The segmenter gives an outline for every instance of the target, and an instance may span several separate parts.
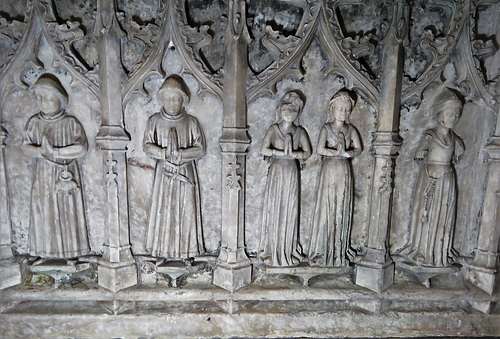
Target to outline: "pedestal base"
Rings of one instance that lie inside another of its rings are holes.
[[[454,265],[447,267],[432,267],[422,266],[400,261],[402,262],[396,262],[396,269],[408,273],[426,287],[429,288],[431,287],[431,280],[433,277],[454,274],[459,271],[460,265]]]
[[[485,268],[472,265],[470,266],[464,266],[463,269],[465,274],[465,278],[473,285],[477,287],[491,295],[495,292],[497,274],[498,274],[497,270],[490,268]]]
[[[0,260],[11,259],[13,258],[13,254],[11,245],[9,244],[7,245],[0,245]]]
[[[50,285],[57,288],[66,283],[77,282],[82,280],[82,278],[77,276],[87,271],[87,272],[92,269],[92,265],[89,263],[75,263],[72,265],[67,263],[66,260],[53,259],[38,265],[28,265],[27,268],[32,275],[31,281],[29,281],[30,284],[39,285],[39,284]],[[90,271],[88,275],[94,275]]]
[[[252,280],[252,265],[250,261],[236,264],[222,263],[218,262],[214,270],[213,277],[213,284],[220,287],[232,292],[237,290],[250,284]]]
[[[343,267],[332,267],[310,266],[306,264],[301,264],[293,267],[281,267],[263,266],[262,269],[265,273],[270,274],[282,274],[294,276],[298,277],[301,281],[304,286],[309,286],[309,280],[317,276],[324,275],[333,275],[338,276],[351,274],[353,268],[349,266]]]
[[[356,274],[355,283],[360,286],[367,288],[378,293],[380,293],[386,289],[393,284],[394,280],[394,264],[392,261],[381,264],[367,262],[362,261],[356,265]]]
[[[0,289],[2,289],[20,284],[22,280],[22,275],[21,266],[20,262],[14,259],[4,260],[0,261]]]
[[[133,286],[137,284],[137,268],[135,262],[121,266],[117,266],[109,265],[105,263],[101,263],[98,268],[98,284],[103,287],[113,292],[116,292],[129,287]]]

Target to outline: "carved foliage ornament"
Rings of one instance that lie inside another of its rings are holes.
[[[329,65],[326,71],[326,75],[337,73],[342,75],[347,81],[346,88],[351,89],[357,88],[366,95],[367,99],[373,106],[377,106],[379,96],[378,80],[373,77],[372,72],[363,66],[359,61],[360,58],[367,56],[373,52],[375,47],[371,41],[372,37],[371,33],[359,34],[353,37],[346,37],[346,33],[342,29],[337,16],[337,7],[344,5],[359,5],[365,2],[362,0],[339,0],[332,3],[325,1],[322,2],[322,12],[319,17],[320,23],[318,27],[318,36],[321,44],[327,53],[329,60]]]
[[[23,75],[30,70],[53,69],[56,73],[63,69],[67,70],[72,82],[81,82],[97,95],[98,89],[97,80],[92,72],[88,68],[74,49],[73,44],[84,37],[84,33],[79,27],[80,23],[70,21],[61,24],[56,17],[52,2],[44,0],[37,0],[29,4],[27,13],[26,24],[15,21],[9,22],[5,18],[0,19],[0,33],[2,37],[6,36],[13,41],[12,51],[6,62],[0,68],[1,74],[0,85],[3,90],[0,102],[3,103],[8,93],[16,86],[27,88],[28,84],[24,83]],[[39,56],[42,45],[49,50],[49,57],[41,61]]]
[[[6,38],[10,40],[12,44],[11,48],[8,54],[6,59],[0,61],[0,72],[4,69],[12,58],[16,53],[22,40],[23,34],[26,27],[26,23],[15,20],[10,20],[0,15],[0,38]]]
[[[442,84],[440,77],[445,67],[448,63],[462,33],[463,27],[467,18],[466,2],[469,0],[448,1],[438,0],[430,0],[430,4],[436,7],[446,9],[450,16],[449,21],[442,35],[437,35],[430,29],[424,30],[420,44],[422,48],[431,54],[431,58],[425,70],[419,75],[417,79],[411,79],[405,76],[403,80],[402,102],[413,100],[420,101],[420,97],[423,90],[430,84],[434,82]]]
[[[304,3],[304,14],[296,32],[292,35],[285,36],[274,30],[269,25],[265,27],[266,33],[263,39],[262,43],[274,57],[273,63],[259,73],[250,73],[248,95],[250,101],[263,94],[276,94],[276,84],[286,76],[290,76],[301,79],[304,74],[300,64],[313,39],[318,36],[323,47],[329,57],[329,66],[325,74],[338,73],[344,76],[349,83],[347,87],[351,89],[356,87],[364,92],[374,105],[378,99],[378,89],[372,84],[373,80],[369,73],[358,60],[372,53],[375,47],[371,41],[373,35],[369,33],[352,37],[346,37],[339,24],[335,8],[342,5],[358,5],[364,3],[364,0],[338,0],[332,2],[322,0],[318,1],[308,1]]]
[[[238,170],[241,166],[237,161],[236,155],[232,162],[228,164],[228,167],[229,173],[226,177],[226,187],[230,190],[240,191],[242,189],[241,182],[241,175],[238,174]]]
[[[129,77],[122,90],[126,103],[134,94],[148,95],[143,83],[150,77],[154,75],[164,77],[168,74],[162,63],[163,59],[169,48],[174,47],[184,61],[184,68],[182,72],[192,74],[199,82],[199,92],[210,92],[218,97],[222,97],[222,74],[211,72],[201,57],[201,49],[206,46],[212,41],[212,37],[208,34],[209,26],[193,27],[189,25],[186,15],[186,0],[159,0],[158,16],[154,23],[149,23],[144,27],[136,23],[132,24],[133,29],[127,34],[133,41],[140,41],[145,47],[145,52],[130,71]]]

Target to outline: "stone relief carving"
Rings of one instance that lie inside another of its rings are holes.
[[[353,203],[353,180],[351,166],[348,159],[359,155],[362,150],[361,138],[356,128],[348,120],[355,103],[346,91],[340,90],[330,101],[328,107],[328,119],[321,129],[318,141],[317,151],[323,158],[317,190],[317,196],[309,249],[309,264],[324,266],[346,266],[354,258],[355,254],[350,246],[350,240]]]
[[[147,242],[146,248],[153,256],[162,258],[173,259],[180,258],[185,259],[197,256],[204,252],[201,215],[200,194],[197,171],[195,160],[201,158],[206,150],[205,139],[202,128],[197,119],[186,112],[184,106],[189,103],[190,93],[182,78],[176,75],[172,75],[166,79],[158,92],[158,98],[163,104],[161,111],[150,117],[144,134],[143,145],[144,152],[157,160],[149,216]]]
[[[159,1],[158,16],[154,24],[149,24],[141,27],[137,23],[133,23],[129,36],[134,40],[139,40],[146,45],[145,52],[131,69],[127,80],[122,89],[125,104],[135,94],[141,94],[145,96],[147,91],[144,86],[144,82],[153,75],[165,76],[167,72],[163,63],[163,59],[168,49],[175,48],[182,58],[184,63],[182,72],[193,74],[200,84],[199,92],[209,92],[219,97],[222,97],[222,74],[211,72],[204,62],[200,55],[200,50],[211,42],[212,38],[207,32],[209,28],[206,24],[198,28],[189,25],[186,13],[186,0],[177,1],[173,0]]]
[[[283,96],[277,110],[280,120],[269,128],[263,141],[261,149],[261,154],[272,158],[265,190],[261,236],[258,257],[270,266],[291,266],[299,264],[303,257],[302,250],[298,240],[300,203],[300,167],[299,160],[306,160],[311,156],[312,148],[307,131],[301,126],[295,123],[304,105],[304,100],[298,92],[290,91]]]
[[[31,194],[31,213],[29,233],[30,256],[42,257],[33,264],[41,263],[47,258],[74,258],[89,253],[89,248],[83,201],[80,174],[77,159],[84,156],[88,149],[86,134],[78,119],[66,113],[65,108],[68,103],[68,95],[56,77],[44,73],[34,84],[34,96],[40,112],[29,119],[23,133],[23,143],[22,148],[24,153],[36,159]]]
[[[457,95],[450,89],[444,87],[434,100],[431,112],[438,122],[438,126],[425,132],[420,142],[416,155],[417,159],[428,159],[420,172],[416,188],[410,228],[410,236],[408,245],[402,252],[412,262],[422,266],[445,267],[450,265],[457,259],[457,254],[453,248],[453,237],[454,233],[457,201],[457,183],[455,171],[452,162],[458,161],[465,150],[464,142],[452,130],[462,114],[462,103]]]
[[[125,104],[133,94],[146,90],[145,82],[151,80],[150,75],[165,76],[169,71],[165,68],[164,61],[166,50],[174,47],[184,63],[183,72],[191,73],[198,82],[200,92],[207,91],[218,97],[229,98],[235,96],[236,107],[243,107],[243,102],[252,101],[262,94],[275,92],[277,83],[291,74],[300,79],[307,72],[302,67],[303,58],[313,41],[317,38],[330,65],[323,70],[327,74],[334,72],[342,74],[347,83],[343,85],[350,89],[357,88],[368,96],[369,103],[376,104],[378,100],[385,102],[395,102],[394,98],[413,99],[430,83],[439,81],[445,66],[450,63],[456,50],[460,49],[458,54],[460,66],[468,66],[467,72],[462,71],[455,83],[469,84],[472,78],[471,71],[479,71],[476,58],[483,60],[493,53],[495,48],[491,41],[468,36],[474,24],[468,20],[470,12],[475,10],[474,3],[466,0],[451,2],[436,0],[429,1],[433,6],[450,8],[451,18],[441,34],[429,30],[424,33],[420,46],[432,54],[431,60],[417,79],[411,79],[404,84],[402,94],[400,89],[381,85],[380,80],[358,60],[373,53],[375,45],[372,39],[378,37],[369,31],[353,34],[346,32],[339,18],[342,6],[361,5],[363,0],[309,1],[303,3],[303,17],[298,28],[293,34],[285,36],[278,26],[266,25],[267,34],[262,43],[273,56],[274,61],[260,73],[251,74],[247,78],[247,55],[242,52],[250,42],[250,36],[246,30],[245,10],[241,1],[235,1],[230,7],[234,17],[229,21],[228,34],[234,34],[233,39],[241,40],[238,34],[248,40],[243,47],[237,50],[237,67],[231,68],[229,63],[221,72],[214,72],[200,55],[200,49],[210,45],[212,32],[210,25],[191,26],[193,21],[188,19],[187,1],[164,0],[158,1],[158,18],[152,21],[135,20],[132,16],[132,29],[125,29],[123,34],[113,38],[113,52],[120,49],[120,39],[130,39],[143,45],[144,52],[135,66],[125,69],[110,53],[100,61],[98,66],[103,67],[105,58],[108,64],[114,64],[118,66],[102,72],[100,80],[92,75],[92,71],[74,50],[73,43],[81,41],[85,31],[77,19],[64,23],[57,18],[56,4],[46,0],[35,0],[24,23],[9,19],[0,21],[0,31],[14,43],[9,57],[20,54],[31,59],[31,66],[39,69],[48,66],[55,68],[60,67],[69,69],[70,76],[86,85],[94,92],[99,92],[104,96],[121,98],[116,91],[121,91]],[[109,195],[120,200],[113,204],[123,207],[128,196],[126,191],[127,175],[123,164],[128,159],[117,155],[115,146],[103,156],[109,170],[104,174],[109,180],[106,184],[117,187]],[[232,159],[223,166],[225,171],[222,176],[222,185],[232,191],[226,200],[231,200],[237,194],[244,197],[246,180],[245,161],[240,154],[234,156],[234,150],[230,149],[225,156]],[[165,139],[161,141],[166,143],[169,155],[164,157],[161,161],[173,162],[177,166],[184,166],[173,160],[182,147],[180,125],[165,129]],[[373,177],[374,183],[373,191],[381,194],[392,190],[392,158],[381,158],[380,177]],[[268,187],[277,176],[278,163],[284,162],[284,157],[298,151],[293,132],[290,145],[286,136],[282,141],[284,156],[277,153],[271,154],[273,171],[269,172]],[[0,67],[0,71],[8,70],[0,81],[4,88],[10,88],[15,69],[26,70],[26,61],[19,58],[12,63],[8,60]],[[115,126],[122,125],[121,117],[123,105],[110,105],[110,118],[103,126],[110,127],[110,132]],[[294,189],[300,197],[300,173],[296,171],[297,187],[284,188],[280,186],[281,191],[269,197],[275,203],[279,197],[288,196],[295,197],[295,193],[290,195]],[[227,127],[238,128],[237,132],[246,133],[247,124],[246,119],[247,113],[245,108],[235,114],[237,121],[232,127],[230,120]],[[397,133],[399,102],[394,107],[394,119],[380,119],[379,125],[393,123],[396,130],[387,130],[381,129],[381,133],[392,132]],[[477,81],[488,82],[476,74],[475,84],[469,85],[472,91],[487,99],[483,86],[488,85]],[[112,18],[109,23],[119,27],[122,13],[118,13],[114,4],[111,13],[107,12],[97,18]],[[229,81],[223,86],[222,75],[228,75],[227,79],[238,78],[242,85],[238,89],[239,95],[227,91],[234,83]],[[179,185],[188,185],[189,179],[183,182],[179,173],[170,174],[162,172],[160,176],[163,180],[177,180]],[[244,200],[239,200],[237,217],[241,220],[238,232],[238,238],[241,233],[239,229],[244,227]],[[380,199],[380,215],[390,210],[391,202],[385,196]],[[406,39],[406,29],[411,26],[405,18],[400,28],[403,32],[398,32],[398,39]],[[120,226],[121,235],[126,232],[128,215],[121,213]],[[96,34],[107,34],[114,29],[107,25],[98,24]],[[34,43],[30,43],[20,35],[20,31],[26,29],[26,37],[35,32],[37,36]],[[127,77],[106,85],[112,74],[121,74],[122,69]],[[43,59],[38,55],[41,43],[49,47],[51,56],[42,55]],[[193,209],[193,215],[199,215],[199,189],[196,184],[194,190],[198,203]],[[126,134],[127,125],[123,130],[121,151],[125,151],[128,140]],[[224,101],[225,115],[229,116],[233,110]],[[197,168],[193,160],[203,156],[202,152],[191,159],[195,174]],[[387,83],[399,81],[401,77],[399,73]],[[298,262],[293,258],[287,263],[278,265],[294,265]],[[381,244],[387,237],[383,232],[378,237]],[[242,240],[236,247],[244,253],[244,245]],[[150,142],[150,146],[160,146],[160,140]],[[234,141],[231,137],[234,131],[229,129],[227,140]],[[201,126],[197,125],[200,135],[204,135]],[[203,239],[197,239],[197,244],[203,246]],[[169,255],[164,257],[185,257],[182,255]],[[374,229],[381,229],[379,225],[374,223]],[[160,186],[155,178],[155,189]],[[229,232],[228,239],[234,236],[233,232]],[[380,96],[382,91],[391,95]],[[459,39],[465,39],[463,44],[458,43]],[[117,236],[110,231],[110,238]],[[292,232],[287,234],[298,234],[296,229]],[[249,172],[247,177],[252,177],[253,173]],[[295,214],[301,212],[298,206]],[[142,135],[143,129],[142,125],[139,129]],[[107,50],[100,47],[101,53]],[[241,35],[240,28],[246,33]],[[240,140],[234,144],[240,146]],[[125,85],[120,89],[119,83]],[[156,198],[153,192],[153,203]],[[398,17],[406,17],[407,13]],[[348,136],[344,132],[344,140]],[[380,109],[380,115],[385,110]],[[295,166],[298,160],[293,160]]]

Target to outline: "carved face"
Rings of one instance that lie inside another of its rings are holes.
[[[182,95],[181,94],[174,91],[164,90],[161,94],[161,98],[163,106],[166,112],[171,115],[178,115],[181,111],[183,106],[184,100]]]
[[[453,101],[448,101],[444,106],[438,115],[438,122],[443,126],[450,129],[454,127],[458,121],[462,113],[462,109],[461,105]]]
[[[345,121],[348,117],[351,111],[352,107],[350,102],[347,102],[343,100],[335,100],[335,101],[330,107],[330,114],[334,114],[335,120],[341,121]]]
[[[58,96],[55,91],[45,87],[35,88],[35,99],[38,106],[40,110],[44,113],[48,115],[54,115],[61,110],[61,102]]]
[[[281,101],[280,108],[281,115],[284,121],[292,123],[296,120],[300,112],[302,100],[296,93],[287,93]]]

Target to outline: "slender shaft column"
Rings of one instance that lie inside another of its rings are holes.
[[[226,50],[225,55],[225,72],[223,96],[224,116],[222,136],[219,141],[222,149],[222,217],[221,250],[214,272],[213,283],[232,292],[251,283],[252,268],[251,263],[245,252],[244,234],[245,220],[245,175],[247,150],[251,142],[247,128],[246,83],[248,64],[248,45],[250,38],[246,24],[246,0],[229,0],[228,26],[225,37]]]
[[[7,132],[4,128],[0,127],[0,260],[13,258],[12,247],[11,249],[12,244],[11,227],[10,218],[9,201],[6,173],[5,162],[5,144],[4,140],[7,136]]]
[[[388,253],[388,244],[392,198],[393,189],[392,185],[393,169],[393,161],[401,144],[399,133],[400,102],[403,66],[404,65],[403,44],[407,35],[409,15],[409,9],[405,0],[399,0],[394,6],[391,26],[383,42],[384,48],[382,65],[381,88],[381,95],[378,110],[378,126],[374,146],[374,156],[375,160],[370,201],[370,219],[369,217],[367,252],[356,268],[356,284],[370,289],[380,293],[393,283],[394,275],[394,264]]]
[[[490,166],[488,175],[481,222],[479,232],[478,241],[473,263],[468,269],[466,276],[469,281],[491,295],[494,291],[497,273],[498,252],[500,236],[500,118],[500,107],[497,116],[497,122],[495,134],[491,143],[485,147],[485,151],[488,153]]]
[[[121,88],[121,40],[125,35],[119,25],[116,15],[115,0],[98,0],[98,15],[94,33],[100,37],[98,42],[100,69],[100,97],[103,121],[96,139],[97,144],[103,152],[106,199],[106,225],[107,229],[104,253],[98,268],[98,284],[114,292],[137,284],[137,269],[132,255],[129,234],[129,223],[126,160],[126,148],[130,139],[124,128]]]
[[[4,140],[7,136],[7,132],[4,128],[0,127],[0,289],[16,285],[21,283],[21,270],[20,263],[13,259],[11,227],[7,181],[5,162],[5,144]]]

